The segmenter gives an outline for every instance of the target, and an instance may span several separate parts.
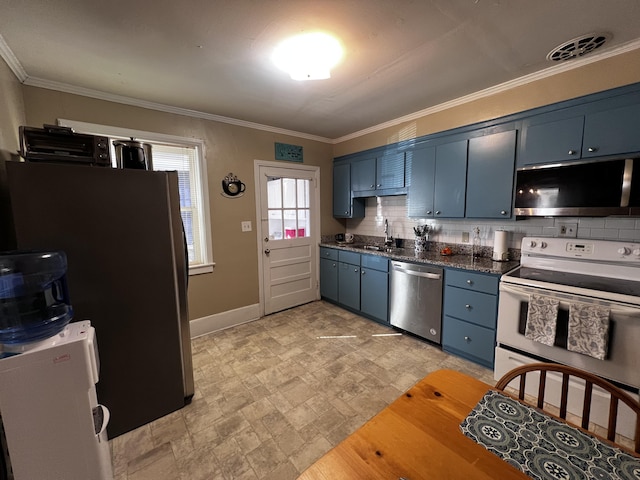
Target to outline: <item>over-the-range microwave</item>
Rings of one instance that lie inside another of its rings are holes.
[[[516,216],[598,216],[621,215],[640,215],[640,158],[628,159],[601,160],[527,167],[517,170],[514,212]]]

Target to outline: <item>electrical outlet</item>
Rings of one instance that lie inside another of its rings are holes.
[[[469,236],[470,236],[469,232],[462,232],[462,243],[469,243]]]
[[[248,232],[252,231],[252,226],[251,221],[243,221],[242,220],[241,225],[242,232]]]
[[[557,226],[558,236],[560,237],[577,238],[577,224],[571,223],[558,223]]]

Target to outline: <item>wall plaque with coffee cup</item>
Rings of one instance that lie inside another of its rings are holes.
[[[230,173],[222,179],[222,184],[223,192],[220,194],[223,196],[235,198],[236,197],[242,196],[246,188],[246,185],[238,179],[238,177],[232,173]]]

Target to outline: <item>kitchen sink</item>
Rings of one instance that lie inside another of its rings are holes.
[[[370,244],[365,244],[361,245],[354,245],[354,248],[357,248],[367,250],[383,252],[391,252],[395,250],[397,250],[390,246],[389,246]]]

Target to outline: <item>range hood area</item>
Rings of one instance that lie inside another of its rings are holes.
[[[516,175],[515,207],[514,212],[516,216],[587,216],[591,217],[604,216],[623,216],[640,215],[640,158],[629,158],[625,159],[599,160],[583,162],[561,163],[525,167],[517,170]]]

